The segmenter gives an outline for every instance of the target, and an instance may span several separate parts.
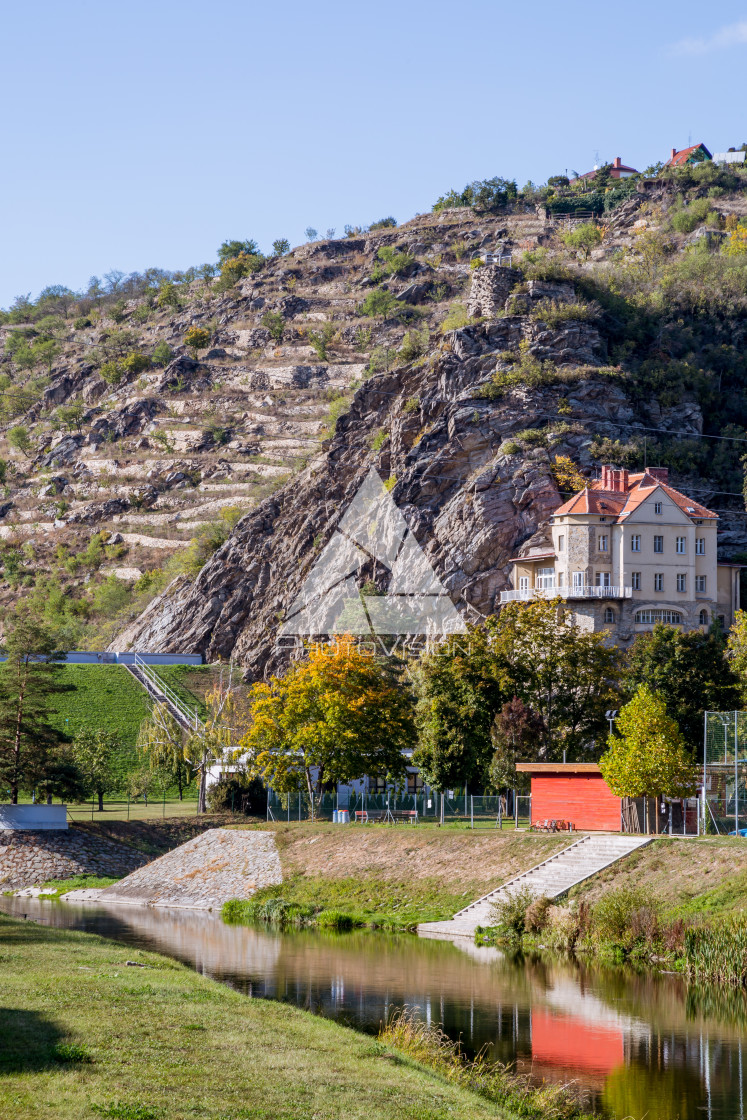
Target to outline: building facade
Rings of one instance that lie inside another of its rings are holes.
[[[638,633],[651,630],[657,621],[689,629],[707,629],[716,617],[727,630],[732,625],[739,602],[739,565],[717,563],[717,515],[669,485],[666,468],[652,468],[636,475],[604,465],[601,478],[563,504],[550,519],[552,547],[531,549],[512,559],[514,590],[501,593],[501,602],[559,597],[569,602],[578,623],[590,630],[604,630],[615,644],[625,646]]]

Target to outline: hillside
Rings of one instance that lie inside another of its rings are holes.
[[[0,449],[9,462],[0,531],[3,541],[3,604],[29,592],[90,645],[204,653],[210,659],[234,655],[257,676],[283,661],[273,642],[278,625],[347,503],[372,465],[377,468],[455,602],[473,619],[490,612],[507,583],[507,562],[518,546],[536,534],[571,483],[555,459],[567,456],[587,476],[604,460],[632,467],[654,462],[670,466],[673,481],[722,511],[720,546],[732,558],[747,552],[741,463],[747,367],[744,360],[747,259],[740,223],[747,210],[742,177],[708,166],[634,192],[601,219],[601,240],[595,248],[567,246],[568,217],[516,202],[493,214],[460,207],[435,211],[404,224],[306,244],[234,281],[194,278],[90,309],[82,327],[79,303],[60,313],[49,377],[17,368],[7,340],[39,325],[7,322],[0,329],[5,376],[6,438],[18,423],[29,431],[30,447]],[[511,255],[511,267],[470,268],[470,258],[482,251]],[[183,343],[189,327],[205,328],[209,342],[192,357]],[[167,344],[173,360],[152,365]]]

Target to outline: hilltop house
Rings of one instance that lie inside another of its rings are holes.
[[[671,149],[671,156],[665,166],[684,166],[688,164],[696,164],[713,158],[711,153],[704,144],[700,143],[679,151],[674,148]]]
[[[624,179],[638,174],[637,169],[622,164],[620,156],[614,158],[614,160],[610,168],[610,178],[615,179]],[[583,180],[593,180],[596,176],[599,170],[596,166],[592,171],[587,172],[580,175],[575,179],[571,180],[572,183],[577,183]]]
[[[512,559],[514,590],[501,593],[501,602],[559,597],[568,601],[577,620],[591,630],[605,630],[615,644],[624,645],[638,633],[650,630],[659,621],[689,629],[707,628],[715,617],[727,628],[732,625],[739,602],[739,564],[717,564],[717,515],[669,485],[667,468],[651,468],[635,474],[604,465],[601,478],[575,494],[549,518],[553,547],[531,549]]]

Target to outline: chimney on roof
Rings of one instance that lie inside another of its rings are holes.
[[[602,487],[605,491],[626,493],[628,486],[628,470],[616,470],[612,465],[607,464],[602,466],[602,478],[601,476]]]
[[[647,473],[658,481],[666,484],[668,481],[668,468],[664,467],[647,467]]]
[[[677,149],[672,147],[671,152],[671,159],[674,159],[677,154]]]
[[[617,168],[621,167],[621,157],[617,156],[614,160],[613,167]]]

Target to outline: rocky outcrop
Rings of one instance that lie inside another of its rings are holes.
[[[409,366],[371,378],[359,388],[349,413],[340,419],[327,451],[299,477],[242,519],[229,539],[207,564],[194,583],[169,587],[141,618],[119,636],[117,645],[160,650],[197,651],[210,658],[231,656],[243,663],[250,678],[278,669],[287,654],[275,643],[279,624],[372,464],[384,479],[394,480],[391,494],[454,603],[466,618],[476,619],[494,611],[501,591],[508,586],[508,561],[520,545],[535,534],[561,500],[551,470],[554,455],[569,454],[579,462],[589,461],[589,446],[595,433],[619,437],[621,419],[633,418],[632,408],[621,387],[594,374],[605,352],[599,331],[588,323],[567,322],[554,332],[526,317],[509,316],[449,333],[425,367]],[[523,343],[538,357],[578,369],[578,375],[535,388],[515,387],[491,400],[484,396],[501,355]],[[546,446],[528,446],[520,442],[523,430],[547,432]],[[582,415],[582,424],[561,419],[560,402]]]

